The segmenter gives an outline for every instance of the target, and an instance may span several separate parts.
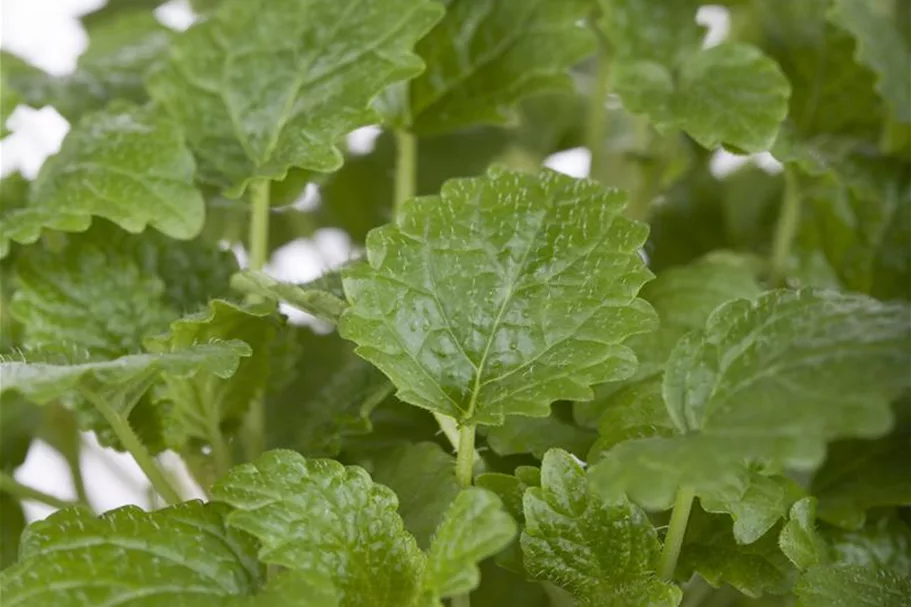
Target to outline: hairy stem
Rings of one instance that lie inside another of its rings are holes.
[[[456,466],[456,475],[459,485],[464,488],[472,485],[473,476],[475,429],[475,425],[464,425],[459,428],[459,436]]]
[[[23,500],[27,500],[39,502],[52,507],[60,509],[77,505],[81,502],[76,502],[65,500],[43,492],[39,490],[20,483],[13,477],[5,472],[0,471],[0,491],[6,493]]]
[[[668,530],[664,542],[659,569],[659,576],[667,581],[672,581],[675,572],[694,498],[694,492],[687,488],[680,488],[677,494]]]
[[[770,280],[774,286],[779,286],[786,277],[793,241],[796,235],[800,217],[800,201],[796,175],[793,169],[785,168],[785,187],[773,242],[770,263]]]
[[[167,503],[176,504],[182,501],[181,497],[159,466],[157,462],[142,443],[129,424],[128,420],[113,409],[102,398],[92,395],[91,400],[96,409],[101,413],[113,430],[115,434],[149,480],[152,486]]]
[[[597,68],[596,77],[589,95],[587,119],[586,124],[586,145],[591,153],[589,177],[603,182],[605,177],[605,148],[604,143],[607,117],[606,106],[606,100],[608,93],[608,88],[610,61],[603,43],[597,58]]]
[[[404,201],[412,198],[415,194],[417,175],[417,144],[416,137],[410,132],[400,129],[395,132],[397,152],[395,180],[394,200],[396,215]]]

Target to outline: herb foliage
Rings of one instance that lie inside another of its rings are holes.
[[[907,4],[898,0],[795,0],[785,3],[723,1],[731,25],[725,41],[709,48],[696,18],[701,3],[687,0],[196,0],[197,23],[184,32],[170,31],[152,16],[158,1],[112,1],[82,19],[90,41],[73,74],[56,78],[5,51],[0,62],[3,123],[17,105],[53,106],[72,123],[70,132],[33,181],[14,173],[0,182],[0,594],[5,605],[315,607],[473,605],[902,607],[911,597],[911,49]],[[79,463],[79,430],[135,458],[164,508],[92,511]],[[327,227],[345,230],[358,250],[345,265],[307,284],[285,284],[264,271],[278,247]],[[72,503],[34,489],[14,473],[39,437],[61,452],[72,472],[79,499]],[[591,154],[590,179],[577,179],[540,167],[555,152],[585,145]],[[165,449],[179,453],[208,500],[187,500],[157,459]],[[737,154],[771,151],[781,168],[768,172],[750,162],[726,176],[712,169],[721,148]],[[370,123],[384,129],[371,152],[346,150],[345,136]],[[27,526],[21,502],[44,502],[60,511]],[[325,330],[290,323],[279,303],[312,314]],[[293,204],[310,185],[320,192],[316,209]],[[242,271],[225,244],[244,246],[249,266]]]

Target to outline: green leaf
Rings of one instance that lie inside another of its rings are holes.
[[[481,586],[470,595],[470,603],[472,607],[501,607],[505,605],[520,605],[524,607],[552,607],[552,603],[542,585],[534,582],[527,581],[523,578],[495,564],[493,560],[488,560],[481,564]]]
[[[165,334],[148,338],[144,341],[149,351],[165,354],[185,351],[197,344],[235,342],[247,344],[249,354],[238,365],[230,377],[218,373],[174,374],[165,371],[163,378],[166,386],[156,394],[156,399],[170,402],[169,424],[165,430],[167,443],[174,448],[182,447],[189,439],[211,439],[222,425],[230,427],[239,425],[250,404],[267,382],[270,362],[269,349],[280,326],[271,303],[241,305],[222,300],[212,300],[207,309],[178,319],[172,323],[169,331]]]
[[[875,76],[867,69],[854,61],[855,45],[851,37],[828,22],[825,16],[832,0],[793,0],[786,3],[752,5],[756,13],[750,17],[760,28],[760,47],[775,59],[791,84],[789,118],[803,135],[835,132],[865,136],[875,142],[880,133],[885,108],[874,90]]]
[[[319,335],[306,328],[295,329],[292,339],[296,339],[300,354],[289,372],[293,376],[284,388],[267,396],[266,407],[267,444],[271,447],[291,448],[311,457],[319,456],[332,457],[338,456],[346,438],[361,436],[371,431],[370,415],[376,407],[391,395],[393,387],[386,377],[377,369],[356,355],[352,344],[342,339],[335,333]]]
[[[402,520],[396,512],[397,501],[391,489],[373,483],[363,468],[343,466],[335,461],[318,459],[308,460],[291,451],[271,451],[254,462],[236,467],[212,489],[213,497],[238,509],[227,517],[230,527],[245,531],[260,540],[259,558],[264,563],[284,566],[293,570],[311,571],[334,582],[339,594],[339,606],[352,606],[366,603],[399,607],[413,604],[420,592],[425,558],[411,535],[404,531]]]
[[[812,497],[806,497],[795,503],[790,510],[789,519],[780,532],[779,543],[782,552],[799,570],[804,571],[816,565],[828,563],[831,559],[830,548],[819,534],[816,528],[816,499]]]
[[[527,466],[518,466],[513,475],[498,473],[484,473],[477,476],[475,480],[476,485],[493,492],[499,496],[508,512],[519,525],[521,530],[525,528],[525,513],[523,503],[525,491],[531,487],[541,487],[541,477],[539,468]],[[497,556],[495,560],[498,565],[520,575],[524,578],[532,577],[526,573],[520,541],[516,541]]]
[[[411,445],[404,445],[378,456],[372,461],[371,474],[375,481],[389,487],[397,494],[399,503],[398,511],[403,520],[405,527],[416,539],[420,547],[425,550],[431,545],[431,541],[453,501],[459,493],[459,485],[455,476],[455,458],[435,443],[422,442]]]
[[[735,542],[730,517],[708,514],[699,508],[694,508],[690,517],[676,572],[677,579],[687,580],[696,572],[715,588],[728,584],[747,596],[758,597],[765,593],[774,594],[784,594],[792,587],[796,571],[778,548],[776,531],[768,533],[755,542],[746,545]]]
[[[0,492],[0,571],[15,563],[18,557],[20,537],[26,526],[25,514],[19,500]]]
[[[414,198],[404,205],[396,223],[376,230],[367,237],[367,262],[352,266],[342,275],[350,306],[339,323],[341,335],[358,343],[357,352],[385,372],[396,386],[402,401],[453,417],[463,423],[501,424],[507,414],[546,416],[553,401],[591,399],[590,385],[630,375],[635,359],[622,342],[627,336],[653,328],[654,316],[648,305],[634,296],[650,275],[636,251],[645,239],[645,227],[620,216],[625,197],[588,181],[577,181],[547,170],[536,176],[492,168],[486,177],[449,181],[439,197]]]
[[[907,68],[911,60],[911,47],[899,28],[905,26],[898,13],[898,0],[835,0],[828,16],[832,21],[852,34],[857,42],[856,58],[858,62],[871,68],[878,76],[877,90],[883,98],[889,102],[898,120],[904,123],[911,123],[911,71]]]
[[[74,508],[61,511],[29,526],[22,539],[20,562],[1,573],[0,584],[5,606],[99,607],[103,605],[154,605],[165,601],[177,605],[212,606],[230,604],[230,598],[253,594],[263,581],[264,572],[255,557],[255,544],[251,539],[230,529],[224,522],[228,509],[224,505],[190,502],[148,514],[134,506],[127,506],[96,517],[86,510]]]
[[[826,462],[813,478],[812,493],[818,497],[820,518],[830,523],[846,528],[857,528],[863,525],[868,510],[881,507],[911,505],[911,478],[908,474],[908,463],[911,459],[911,432],[905,416],[897,426],[893,434],[875,441],[865,440],[842,441],[834,443],[830,449]]]
[[[907,605],[907,597],[911,595],[911,577],[899,575],[889,570],[848,565],[826,565],[812,568],[798,580],[795,589],[799,607],[902,607]]]
[[[599,0],[602,17],[600,25],[618,61],[637,58],[669,65],[674,65],[686,59],[688,55],[700,49],[704,34],[695,19],[700,2],[693,0],[683,0],[658,6],[642,0]]]
[[[6,120],[12,113],[18,104],[22,104],[37,108],[50,104],[56,93],[58,83],[57,79],[15,55],[5,51],[0,51],[0,112],[2,136],[6,136],[5,125]]]
[[[424,585],[436,597],[446,597],[464,594],[478,587],[481,575],[476,564],[498,552],[511,542],[516,533],[516,522],[504,511],[502,501],[492,492],[480,488],[472,487],[461,491],[452,503],[435,534],[429,550]]]
[[[52,347],[60,342],[77,344],[85,350],[102,357],[114,357],[140,349],[143,334],[162,332],[178,313],[165,302],[165,283],[156,273],[147,273],[136,258],[116,245],[87,237],[70,242],[61,252],[38,247],[28,247],[16,261],[17,289],[12,298],[10,312],[23,326],[23,345],[32,348]]]
[[[121,11],[93,21],[87,28],[89,44],[85,52],[80,56],[74,74],[60,80],[53,105],[63,116],[73,122],[89,111],[99,110],[113,99],[124,99],[138,104],[145,103],[148,98],[143,81],[145,73],[164,59],[173,36],[173,32],[160,23],[151,11],[140,8]]]
[[[116,102],[103,111],[85,116],[64,139],[60,152],[46,161],[32,187],[29,205],[3,214],[0,226],[0,256],[7,255],[10,240],[25,244],[34,243],[45,229],[79,232],[89,229],[93,216],[105,217],[129,232],[138,233],[150,225],[172,238],[186,240],[198,234],[204,222],[204,201],[193,185],[195,165],[184,144],[183,135],[179,127],[150,108],[139,108]]]
[[[883,516],[874,521],[870,521],[864,528],[854,530],[830,529],[825,533],[825,537],[832,549],[834,562],[867,567],[879,567],[891,570],[905,576],[911,576],[911,527],[896,516]]]
[[[727,43],[693,54],[682,65],[677,76],[660,64],[641,60],[618,64],[613,75],[613,85],[623,100],[625,107],[633,113],[646,113],[659,130],[682,129],[708,150],[722,145],[746,152],[758,152],[768,150],[774,142],[781,122],[787,115],[787,103],[790,92],[788,81],[774,62],[753,46]]]
[[[199,344],[177,351],[159,354],[145,353],[127,355],[109,360],[94,360],[79,350],[67,352],[53,350],[28,352],[0,357],[0,393],[15,392],[21,394],[34,403],[43,405],[60,398],[76,393],[104,395],[109,405],[123,415],[128,415],[133,405],[159,375],[164,372],[175,375],[191,375],[201,371],[229,378],[237,369],[240,359],[251,354],[248,344],[235,340],[205,344]]]
[[[593,51],[594,40],[582,22],[592,8],[587,0],[531,0],[505,3],[494,0],[449,0],[445,17],[417,46],[416,51],[427,64],[427,69],[409,84],[408,108],[395,108],[394,122],[408,123],[419,135],[439,134],[482,123],[501,124],[516,120],[515,107],[524,97],[553,90],[568,89],[572,86],[566,70]]]
[[[676,435],[677,431],[667,411],[661,391],[662,387],[662,375],[656,374],[643,380],[626,385],[610,395],[604,403],[597,403],[604,405],[598,424],[599,438],[593,446],[588,459],[596,462],[598,457],[623,441],[653,437],[670,437]]]
[[[35,435],[41,423],[41,411],[32,404],[13,394],[4,394],[0,401],[0,470],[10,472],[14,470],[25,461],[32,439]]]
[[[330,0],[258,0],[229,0],[209,18],[174,39],[168,65],[150,76],[148,86],[151,97],[167,109],[183,126],[200,166],[200,178],[238,197],[253,178],[283,179],[292,166],[319,172],[336,171],[343,162],[336,145],[338,139],[356,128],[379,121],[369,106],[373,98],[394,82],[413,77],[422,69],[419,59],[410,52],[416,42],[441,16],[441,5],[429,0],[388,0],[366,3],[341,3]],[[275,40],[286,41],[281,49],[276,49]]]
[[[548,417],[536,418],[515,416],[507,418],[502,426],[493,426],[484,430],[488,444],[493,451],[501,456],[529,453],[540,459],[549,448],[560,448],[584,458],[596,437],[592,431],[575,425],[572,421],[563,418],[555,410]]]
[[[12,315],[24,325],[23,345],[34,349],[62,342],[76,343],[95,354],[112,357],[139,349],[146,334],[162,332],[182,311],[195,309],[210,299],[226,293],[228,278],[237,266],[232,255],[204,245],[197,241],[177,242],[152,232],[135,237],[109,225],[96,225],[84,234],[70,235],[61,248],[29,247],[16,259],[17,289],[13,296],[10,308]]]
[[[253,271],[247,271],[234,275],[231,280],[231,286],[236,290],[279,302],[286,302],[299,309],[334,324],[348,306],[344,299],[344,294],[335,292],[331,285],[317,282],[300,285],[286,283],[276,280],[263,272]],[[339,277],[337,282],[340,291],[341,282]]]
[[[789,509],[804,493],[801,487],[795,482],[783,476],[769,476],[751,469],[745,491],[737,485],[729,486],[714,492],[706,492],[700,496],[700,502],[705,512],[730,514],[734,522],[733,533],[737,543],[748,544],[756,541],[764,535],[781,519],[787,516]]]
[[[822,463],[827,442],[839,438],[880,436],[894,423],[888,404],[908,385],[909,343],[908,306],[900,303],[885,304],[864,296],[814,290],[769,292],[753,301],[737,300],[715,310],[703,331],[689,334],[674,348],[665,373],[663,394],[671,417],[680,436],[632,440],[616,445],[592,471],[600,487],[611,494],[624,490],[637,502],[656,509],[669,508],[679,487],[687,486],[700,493],[747,481],[743,460],[763,460],[774,466],[813,470]]]
[[[680,603],[683,594],[676,585],[660,580],[655,573],[661,547],[656,531],[643,511],[630,503],[608,504],[590,493],[585,472],[571,455],[559,450],[551,450],[545,455],[542,467],[542,487],[527,489],[524,498],[526,526],[521,539],[527,569],[535,578],[548,580],[572,593],[581,606],[603,606],[632,604],[646,606],[674,606]]]

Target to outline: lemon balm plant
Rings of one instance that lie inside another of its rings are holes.
[[[91,41],[72,75],[55,78],[5,52],[2,58],[2,119],[18,105],[53,106],[72,123],[70,133],[32,182],[17,174],[3,178],[0,217],[0,383],[2,572],[0,594],[4,607],[133,606],[705,606],[900,607],[911,598],[911,109],[909,4],[896,0],[723,1],[730,25],[725,41],[709,47],[690,0],[198,0],[196,24],[178,34],[155,21],[156,0],[114,1],[82,19]],[[93,512],[79,464],[79,433],[89,431],[106,447],[129,453],[149,479],[151,503]],[[328,227],[344,230],[356,246],[350,262],[309,284],[281,283],[262,271],[275,249]],[[79,499],[72,503],[39,491],[15,471],[39,437],[70,463]],[[576,179],[539,167],[554,152],[583,146],[591,153],[590,179]],[[168,449],[179,454],[208,499],[188,501],[157,456]],[[712,163],[721,148],[740,155],[770,151],[780,165],[767,171],[750,162],[723,176]],[[346,135],[372,123],[383,128],[372,151],[347,150]],[[311,313],[331,332],[289,322],[278,303]],[[60,511],[26,526],[23,500],[46,502]],[[243,246],[250,266],[241,272],[229,247]],[[316,185],[319,205],[294,204]]]

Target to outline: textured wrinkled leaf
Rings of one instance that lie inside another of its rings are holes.
[[[686,580],[695,572],[715,588],[728,584],[747,596],[758,597],[764,594],[784,594],[792,587],[796,572],[788,560],[779,549],[777,541],[778,531],[771,532],[751,544],[740,544],[735,541],[730,518],[726,516],[706,514],[701,508],[694,507],[689,520],[676,572],[677,579]]]
[[[449,0],[445,17],[415,48],[428,68],[409,85],[409,100],[406,108],[394,108],[394,120],[408,123],[419,134],[439,134],[482,123],[504,123],[515,120],[515,106],[526,96],[571,86],[567,70],[593,50],[594,40],[582,22],[592,8],[586,0],[503,2],[495,0]]]
[[[775,141],[780,124],[787,114],[787,103],[790,92],[788,81],[774,62],[755,47],[738,44],[724,44],[691,55],[680,67],[678,75],[659,64],[641,60],[618,64],[613,76],[613,84],[627,109],[635,113],[644,113],[662,130],[675,128],[683,130],[705,148],[714,149],[723,145],[747,152],[757,152],[769,149]]]
[[[549,448],[559,448],[584,458],[597,436],[591,431],[576,425],[570,420],[565,419],[556,412],[552,412],[548,417],[538,418],[515,416],[507,418],[503,425],[490,427],[484,430],[488,444],[493,451],[501,456],[529,453],[540,459]]]
[[[391,489],[374,483],[362,468],[343,466],[336,461],[319,459],[307,460],[295,452],[278,450],[266,453],[254,462],[236,467],[212,489],[213,497],[238,509],[227,517],[230,526],[245,531],[260,540],[259,558],[263,563],[279,565],[295,570],[311,571],[333,581],[339,593],[339,606],[361,605],[368,601],[373,604],[399,607],[412,604],[420,591],[425,558],[412,536],[404,530],[402,520],[396,512],[397,501]]]
[[[549,170],[533,176],[492,168],[486,177],[449,181],[440,196],[411,199],[404,205],[396,223],[373,231],[367,239],[367,262],[352,266],[342,275],[350,306],[340,320],[341,335],[358,343],[357,352],[387,374],[398,389],[399,398],[414,405],[454,417],[464,423],[500,424],[507,414],[546,416],[551,402],[562,399],[584,400],[592,397],[589,385],[630,375],[635,359],[621,342],[630,335],[653,328],[654,316],[648,305],[634,296],[650,275],[636,251],[645,239],[645,227],[620,216],[624,196],[588,181],[577,181]]]
[[[791,507],[788,520],[782,528],[779,538],[779,545],[782,552],[799,570],[804,571],[816,565],[828,563],[832,557],[829,547],[825,541],[819,534],[816,527],[816,498],[808,497],[800,500]]]
[[[682,593],[676,585],[660,580],[655,573],[661,547],[656,531],[643,511],[628,502],[615,505],[606,503],[590,493],[585,472],[571,455],[559,450],[551,450],[545,455],[542,467],[542,487],[528,489],[523,496],[526,526],[521,539],[526,568],[535,578],[547,580],[571,592],[581,606],[633,605],[652,606],[674,606],[680,603]]]
[[[249,305],[242,305],[223,300],[213,300],[205,310],[175,320],[166,334],[146,338],[145,344],[149,351],[164,354],[183,351],[197,344],[228,342],[239,342],[247,345],[249,354],[240,361],[230,378],[218,373],[176,374],[165,372],[163,376],[165,387],[156,392],[156,399],[170,401],[169,422],[165,430],[167,443],[176,449],[192,438],[205,440],[211,437],[214,427],[239,425],[251,402],[268,382],[270,361],[269,349],[281,324],[274,312],[274,304],[268,303]]]
[[[394,82],[415,76],[421,69],[420,61],[411,51],[415,43],[441,16],[441,5],[429,0],[385,0],[381,2],[337,2],[333,0],[233,0],[223,3],[214,14],[175,39],[167,66],[152,74],[147,83],[151,96],[171,113],[184,128],[200,167],[200,178],[237,197],[253,178],[283,179],[292,166],[317,172],[332,172],[342,165],[342,156],[336,145],[338,139],[352,130],[378,121],[375,113],[368,107],[373,98]]]
[[[335,323],[343,311],[348,307],[343,293],[334,292],[333,285],[316,283],[309,283],[301,285],[286,283],[276,280],[263,272],[251,271],[246,271],[233,276],[231,280],[232,288],[245,293],[255,295],[279,302],[286,302],[299,309],[328,322]]]
[[[498,552],[511,542],[516,533],[516,523],[504,510],[501,500],[492,492],[475,487],[462,490],[454,499],[435,534],[429,550],[424,585],[436,598],[463,594],[477,588],[480,580],[480,573],[477,566],[482,560]]]
[[[16,288],[9,311],[23,326],[22,346],[41,348],[63,342],[76,343],[93,354],[109,357],[134,352],[141,347],[144,335],[161,332],[185,310],[194,309],[227,291],[227,280],[237,267],[233,255],[210,248],[197,241],[177,242],[152,232],[132,236],[108,224],[95,226],[86,233],[69,236],[61,247],[28,247],[16,258]]]
[[[403,520],[405,527],[416,539],[420,547],[426,550],[449,507],[459,493],[459,485],[455,476],[455,458],[435,443],[422,442],[416,444],[402,446],[380,455],[372,461],[371,474],[375,481],[389,487],[397,494],[399,503],[398,511]]]
[[[609,451],[593,473],[606,491],[626,490],[634,500],[651,508],[668,508],[679,486],[688,486],[699,492],[747,481],[743,459],[758,459],[800,469],[814,469],[822,463],[827,442],[839,438],[880,436],[894,423],[888,404],[908,385],[909,343],[908,305],[901,303],[882,303],[865,296],[814,290],[769,292],[753,301],[739,300],[722,306],[711,315],[704,331],[691,333],[679,342],[668,363],[662,391],[669,413],[680,436],[625,441]]]
[[[599,0],[602,16],[600,25],[618,59],[625,60],[639,58],[672,66],[686,59],[688,55],[699,50],[704,34],[695,19],[699,4],[697,0],[680,0],[676,2],[656,4],[643,0]]]
[[[200,606],[233,605],[230,598],[254,594],[265,574],[255,557],[256,546],[252,540],[224,525],[228,509],[225,505],[190,502],[148,514],[134,506],[127,506],[96,517],[86,510],[75,508],[62,511],[29,526],[23,538],[19,563],[4,571],[0,579],[4,605],[38,607],[99,607],[103,605],[124,605],[149,606],[163,603],[178,606]]]
[[[812,492],[819,500],[819,517],[830,523],[847,528],[857,528],[863,525],[868,510],[881,507],[911,505],[911,477],[908,473],[911,460],[911,429],[906,416],[898,422],[895,433],[874,441],[855,440],[835,442],[830,449],[826,462],[813,478]]]
[[[9,311],[23,326],[22,345],[31,348],[51,347],[62,342],[78,344],[80,348],[99,356],[114,357],[140,349],[143,335],[163,331],[178,313],[165,299],[166,284],[158,274],[147,272],[135,255],[114,244],[87,237],[80,237],[59,251],[30,246],[16,261],[16,288]]]
[[[45,404],[73,393],[101,391],[109,400],[108,404],[124,415],[158,375],[164,372],[175,375],[191,375],[201,371],[228,378],[235,372],[241,358],[251,354],[248,344],[236,340],[215,343],[197,344],[184,349],[162,354],[144,353],[126,355],[109,360],[93,360],[83,352],[76,350],[65,352],[55,350],[26,352],[15,355],[4,355],[0,360],[0,391],[20,393],[35,404]]]
[[[0,257],[8,252],[10,240],[25,244],[36,242],[44,229],[80,232],[88,229],[95,215],[114,222],[129,232],[138,233],[150,225],[172,238],[186,240],[198,234],[204,223],[204,201],[193,185],[195,164],[184,143],[184,136],[178,126],[150,108],[140,108],[116,102],[100,112],[87,115],[72,129],[64,140],[60,152],[46,161],[32,187],[28,206],[3,213],[0,225]]]
[[[391,383],[380,371],[356,355],[351,343],[341,339],[336,333],[318,335],[306,328],[296,328],[294,337],[301,352],[287,373],[292,379],[283,389],[267,396],[266,405],[267,444],[271,447],[291,448],[311,457],[333,457],[338,456],[346,438],[356,439],[359,446],[362,435],[372,431],[370,415],[377,406],[389,397],[393,390]]]
[[[877,89],[882,97],[888,101],[897,118],[904,123],[911,122],[911,47],[905,31],[903,35],[899,28],[907,29],[898,13],[897,5],[901,0],[836,0],[829,15],[835,23],[851,33],[857,41],[856,54],[858,62],[868,66],[878,75]]]
[[[144,74],[165,57],[174,32],[160,23],[151,11],[140,8],[130,8],[93,21],[87,28],[89,39],[88,49],[79,57],[74,74],[59,79],[56,93],[52,103],[61,114],[72,122],[87,112],[100,109],[113,99],[122,99],[143,104],[148,98],[143,82]]]
[[[799,579],[795,587],[799,607],[905,607],[911,594],[911,577],[900,575],[885,569],[860,567],[855,565],[824,565],[812,568]]]

